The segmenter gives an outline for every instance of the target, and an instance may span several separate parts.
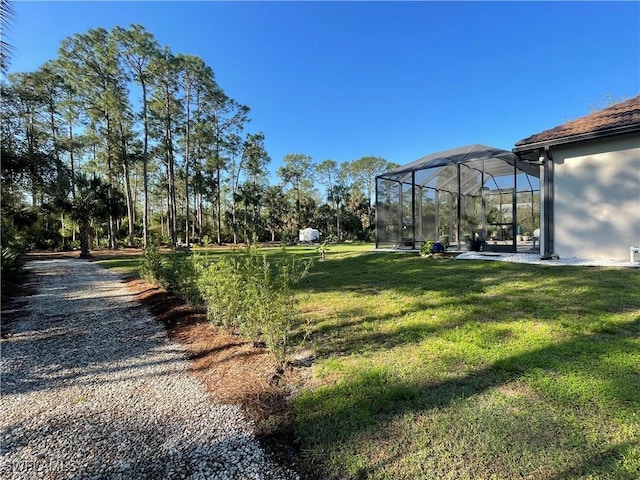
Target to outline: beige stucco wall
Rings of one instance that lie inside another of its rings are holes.
[[[630,245],[640,246],[640,135],[635,134],[565,146],[551,147],[555,165],[554,238],[555,253],[563,257],[601,257],[628,260]]]

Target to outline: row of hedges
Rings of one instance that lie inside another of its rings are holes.
[[[311,266],[311,260],[300,260],[284,251],[277,261],[271,261],[254,246],[244,250],[237,250],[212,261],[206,254],[176,251],[164,259],[155,246],[145,250],[139,271],[143,278],[181,296],[186,301],[197,306],[206,305],[208,319],[217,325],[235,328],[244,336],[252,340],[255,345],[265,344],[274,356],[280,369],[286,364],[291,346],[291,337],[299,322],[296,296],[293,287],[307,275]]]

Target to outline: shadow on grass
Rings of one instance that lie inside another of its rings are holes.
[[[321,463],[337,445],[348,443],[365,432],[374,430],[388,419],[408,413],[442,409],[452,404],[530,375],[541,377],[567,374],[579,377],[592,375],[601,378],[607,399],[607,409],[615,410],[622,405],[635,410],[640,404],[640,386],[636,368],[631,366],[614,369],[599,366],[611,357],[636,355],[640,336],[640,318],[609,335],[578,335],[564,342],[502,359],[489,366],[464,375],[443,380],[402,381],[384,366],[373,365],[356,373],[332,386],[322,387],[304,394],[296,401],[297,430],[307,453],[308,464]],[[618,458],[621,450],[616,449],[579,467],[574,472],[588,472]],[[589,400],[560,398],[550,399],[570,408],[572,403]],[[575,470],[570,470],[554,478],[569,478]],[[566,391],[564,395],[575,395]]]
[[[402,293],[413,293],[417,290],[426,290],[464,294],[483,293],[488,288],[500,286],[506,282],[518,282],[524,291],[537,286],[537,282],[542,278],[546,279],[551,283],[544,283],[544,288],[555,288],[570,285],[574,291],[592,286],[594,279],[602,280],[602,272],[615,272],[615,278],[609,278],[606,284],[598,283],[598,288],[606,288],[614,286],[639,286],[640,277],[635,269],[588,267],[532,265],[514,263],[443,259],[426,259],[413,255],[404,255],[377,253],[366,253],[359,255],[335,258],[316,263],[307,279],[301,283],[300,289],[315,293],[332,292],[337,291],[376,294],[389,289]]]
[[[634,444],[628,443],[617,444],[598,453],[592,457],[589,461],[573,466],[554,475],[548,480],[571,480],[579,478],[592,478],[591,474],[595,467],[601,471],[615,473],[619,468],[620,460],[626,456],[632,455],[632,449],[637,450],[640,446],[638,442]],[[631,473],[627,476],[620,476],[611,478],[622,478],[632,480],[639,478]],[[636,473],[640,474],[640,470]]]
[[[322,355],[351,353],[376,348],[387,348],[419,342],[426,336],[460,326],[471,321],[509,324],[526,318],[541,322],[562,323],[563,327],[580,334],[587,329],[607,328],[603,320],[607,315],[640,310],[640,282],[637,272],[627,269],[611,269],[576,267],[552,267],[479,261],[429,260],[414,256],[371,253],[332,259],[315,265],[310,274],[297,288],[301,295],[316,295],[319,300],[325,295],[350,295],[353,301],[347,308],[336,308],[331,305],[321,305],[316,313],[313,306],[304,312],[311,320],[311,338],[315,338]],[[379,312],[374,309],[380,302],[393,306],[394,312]],[[435,322],[428,322],[429,312],[438,312],[447,316]],[[402,325],[406,317],[424,314],[424,323],[417,317],[408,325]],[[378,326],[392,323],[392,333],[379,333]],[[379,297],[396,295],[401,297],[388,299]]]

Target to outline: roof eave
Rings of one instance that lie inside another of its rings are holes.
[[[539,148],[576,143],[578,142],[602,138],[636,132],[640,132],[640,124],[635,124],[616,128],[563,137],[544,141],[530,143],[514,147],[512,150],[513,153],[521,153],[539,149]]]

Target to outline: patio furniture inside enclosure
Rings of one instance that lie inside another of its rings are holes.
[[[456,250],[481,248],[488,251],[511,251],[531,249],[533,231],[539,227],[539,165],[522,161],[511,152],[478,144],[431,154],[378,176],[376,180],[376,247],[417,249],[428,240],[442,243],[445,247]]]

